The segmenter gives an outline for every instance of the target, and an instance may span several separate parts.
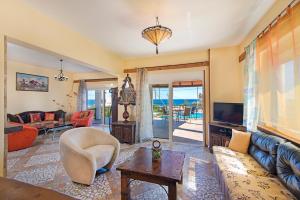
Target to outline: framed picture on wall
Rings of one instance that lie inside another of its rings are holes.
[[[34,75],[32,74],[21,73],[17,72],[16,75],[16,90],[19,91],[31,91],[44,92],[48,92],[49,86],[49,78],[45,76]]]

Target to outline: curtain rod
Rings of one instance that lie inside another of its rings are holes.
[[[251,41],[254,41],[256,39],[260,38],[265,34],[277,23],[280,18],[286,15],[288,9],[293,7],[297,4],[299,0],[294,0],[288,4],[288,6],[279,13],[276,18],[275,18],[256,36],[254,40]],[[239,57],[239,62],[241,62],[245,59],[246,55],[245,50]],[[244,49],[246,48],[245,46]]]
[[[269,28],[271,28],[277,23],[280,18],[286,15],[288,9],[291,8],[297,4],[295,3],[299,0],[293,0],[287,7],[280,12],[278,16],[271,21],[271,23],[270,23],[257,35],[255,39],[260,38],[266,33],[269,32],[267,31],[271,29]]]

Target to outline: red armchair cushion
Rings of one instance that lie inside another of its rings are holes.
[[[89,115],[90,111],[81,111],[80,113],[80,117],[78,118],[87,118]]]
[[[54,121],[55,117],[55,114],[53,113],[45,113],[45,120],[43,121]]]
[[[71,121],[74,125],[74,126],[79,127],[85,126],[86,127],[91,126],[93,121],[94,116],[94,112],[90,110],[91,111],[86,111],[76,112],[72,114]],[[87,116],[85,117],[81,114],[84,112],[86,112]]]
[[[40,122],[41,122],[41,118],[40,113],[30,113],[30,119],[31,123]]]

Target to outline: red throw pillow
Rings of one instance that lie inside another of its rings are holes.
[[[30,113],[30,119],[31,123],[40,122],[41,122],[41,118],[40,113]]]
[[[89,111],[81,111],[80,114],[80,118],[85,118],[89,116]]]
[[[53,113],[45,113],[45,121],[54,121],[55,117],[55,114]]]

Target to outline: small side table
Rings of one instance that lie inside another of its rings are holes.
[[[116,122],[112,122],[112,133],[110,133],[120,141],[120,143],[124,143],[133,144],[135,143],[135,136],[136,122],[134,121],[130,121],[126,122],[122,121],[118,121]]]

